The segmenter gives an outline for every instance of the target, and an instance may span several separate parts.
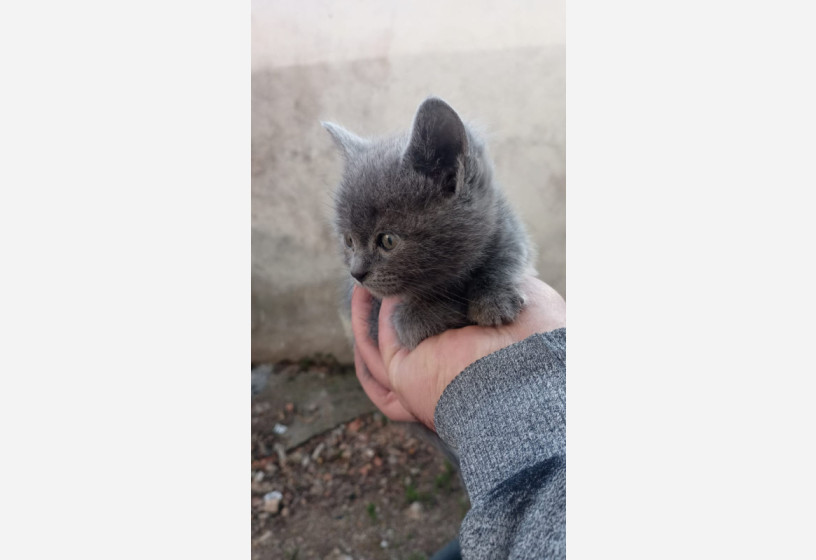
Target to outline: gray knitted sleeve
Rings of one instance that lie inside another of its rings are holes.
[[[566,328],[542,334],[537,334],[473,363],[455,378],[445,390],[435,409],[435,424],[438,435],[459,454],[462,477],[471,501],[471,509],[464,519],[460,532],[460,541],[464,559],[536,558],[565,558],[566,466]]]

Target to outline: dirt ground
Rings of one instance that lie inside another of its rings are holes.
[[[287,450],[282,428],[293,423],[301,412],[298,404],[281,399],[266,400],[253,398],[251,475],[252,559],[407,560],[426,560],[456,536],[469,504],[458,474],[435,447],[419,438],[402,424],[391,423],[380,413],[366,413],[312,437],[304,443]],[[350,374],[345,370],[319,374],[329,376]],[[295,377],[293,367],[287,375]]]

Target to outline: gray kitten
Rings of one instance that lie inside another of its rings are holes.
[[[472,325],[495,326],[514,321],[524,304],[519,281],[529,265],[529,242],[521,224],[494,181],[492,167],[481,138],[463,123],[455,111],[441,99],[430,97],[419,106],[410,133],[377,140],[362,139],[334,124],[323,123],[345,157],[345,171],[335,194],[335,226],[351,276],[377,298],[399,295],[402,299],[392,318],[400,342],[411,350],[424,339],[449,329]],[[372,309],[371,334],[376,339],[378,304]]]

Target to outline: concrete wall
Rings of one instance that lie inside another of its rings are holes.
[[[340,176],[342,162],[319,120],[332,120],[362,135],[377,135],[407,129],[418,104],[428,95],[438,95],[450,103],[464,119],[481,124],[487,133],[498,179],[524,221],[538,249],[537,267],[541,277],[565,295],[565,56],[563,2],[522,2],[519,12],[496,11],[496,3],[371,2],[253,2],[252,145],[252,362],[299,358],[316,352],[331,353],[345,362],[352,358],[337,312],[338,291],[344,272],[332,238],[330,193]],[[426,18],[436,4],[445,4],[443,18]]]

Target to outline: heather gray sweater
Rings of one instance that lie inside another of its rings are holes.
[[[455,378],[445,390],[435,409],[435,424],[439,437],[459,454],[462,477],[473,506],[464,519],[460,532],[462,555],[466,560],[481,559],[523,558],[536,559],[565,558],[566,468],[566,328],[537,335],[474,362]]]

